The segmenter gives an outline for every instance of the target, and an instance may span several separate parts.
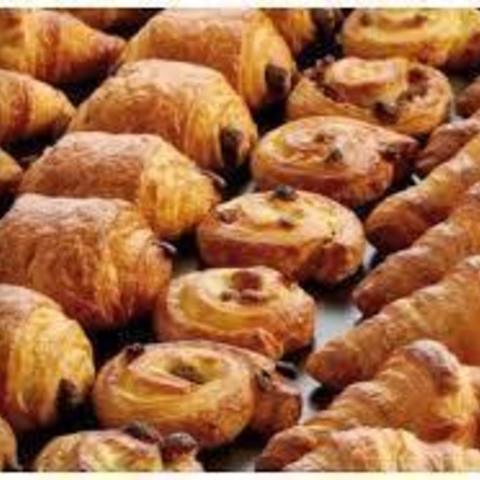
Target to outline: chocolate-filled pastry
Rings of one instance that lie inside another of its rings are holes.
[[[33,467],[35,471],[50,472],[157,472],[165,471],[180,472],[197,472],[202,471],[202,467],[196,460],[197,446],[195,440],[186,433],[176,433],[164,438],[152,427],[137,422],[118,430],[90,431],[83,431],[54,438],[44,447],[35,460]]]
[[[0,148],[0,198],[5,195],[11,193],[15,192],[21,180],[22,176],[22,170],[21,168],[12,157],[2,150]]]
[[[401,56],[429,65],[454,69],[472,68],[480,58],[480,12],[474,8],[442,9],[425,8],[419,9],[395,8],[397,9],[358,9],[348,16],[343,26],[343,35],[342,42],[345,54],[366,58],[385,58],[395,56]]]
[[[263,137],[254,151],[252,166],[253,177],[260,189],[270,189],[282,184],[287,184],[297,188],[322,194],[350,207],[357,207],[382,196],[395,178],[403,177],[410,170],[417,147],[417,142],[411,138],[364,122],[342,117],[310,117],[287,123]]]
[[[136,344],[127,347],[118,355],[105,364],[98,375],[93,395],[96,412],[101,424],[109,428],[121,426],[135,420],[149,423],[164,435],[182,431],[189,433],[198,441],[200,448],[210,448],[229,443],[248,427],[262,435],[270,435],[293,425],[300,418],[301,400],[298,392],[287,384],[275,370],[275,363],[268,358],[250,351],[219,343],[196,340],[144,345]]]
[[[480,110],[480,77],[476,77],[474,81],[469,85],[457,96],[456,101],[456,109],[459,114],[465,117],[469,117],[473,115]]]
[[[327,56],[306,72],[289,97],[287,104],[287,116],[292,119],[317,115],[334,115],[354,118],[389,128],[405,134],[416,135],[427,134],[444,121],[448,114],[453,95],[448,79],[440,72],[431,67],[400,58],[391,58],[383,60],[365,60],[353,57],[336,60]]]
[[[0,281],[29,287],[48,295],[62,305],[66,312],[88,329],[105,329],[121,327],[133,319],[152,310],[157,295],[165,289],[170,275],[171,263],[143,218],[131,204],[123,200],[55,198],[31,194],[26,194],[19,197],[9,211],[0,221]]]
[[[243,97],[251,109],[258,109],[270,103],[284,99],[290,91],[295,64],[287,45],[272,23],[268,16],[259,10],[211,9],[167,9],[154,17],[130,40],[122,56],[122,62],[130,62],[148,58],[161,58],[201,64],[222,72],[232,87]]]
[[[28,75],[0,69],[0,96],[2,100],[0,104],[0,145],[14,142],[18,140],[23,140],[42,135],[48,135],[53,136],[62,132],[67,126],[74,112],[74,108],[63,93],[42,82],[35,79]]]
[[[17,444],[16,439],[13,432],[7,422],[0,417],[0,472],[3,471],[16,470],[18,465],[17,462]]]
[[[46,150],[41,158],[34,163],[27,172],[21,187],[21,192],[33,192],[51,196],[120,198],[135,203],[155,233],[162,238],[174,238],[192,230],[221,198],[215,189],[214,180],[201,171],[196,165],[172,146],[157,136],[149,135],[117,134],[94,132],[77,132],[66,135],[53,147]]]
[[[357,272],[362,260],[365,247],[365,241],[362,224],[354,213],[334,201],[320,195],[296,190],[291,187],[281,185],[273,191],[260,193],[245,194],[219,206],[209,214],[197,229],[197,238],[201,256],[208,265],[239,267],[263,265],[276,269],[290,278],[302,281],[313,279],[324,284],[336,284]]]
[[[0,401],[0,413],[16,431],[25,431],[52,425],[83,402],[89,393],[94,381],[94,370],[92,349],[88,339],[77,322],[65,316],[60,306],[44,295],[22,287],[0,284],[0,390],[2,394]],[[2,265],[7,259],[7,254],[2,252]],[[8,258],[14,255],[11,251]]]
[[[84,80],[100,77],[106,74],[121,52],[125,43],[122,39],[107,35],[90,27],[69,14],[46,10],[6,9],[0,12],[0,67],[25,73],[51,84],[77,83]]]
[[[306,346],[312,342],[315,313],[315,305],[313,299],[296,284],[286,279],[280,272],[264,267],[254,267],[242,269],[212,269],[187,274],[179,277],[170,284],[167,296],[159,301],[155,322],[156,331],[160,340],[178,340],[199,338],[222,342],[253,350],[272,358],[280,358],[284,354]]]
[[[93,28],[105,31],[127,28],[133,28],[141,25],[153,14],[152,10],[143,8],[71,8],[65,10],[70,14],[74,16]]]
[[[116,133],[145,133],[158,134],[196,161],[200,166],[217,170],[230,170],[245,163],[257,136],[256,127],[244,102],[229,85],[220,73],[210,68],[192,64],[160,60],[145,60],[126,65],[120,69],[116,76],[110,78],[81,105],[70,126],[70,130],[106,131]]]

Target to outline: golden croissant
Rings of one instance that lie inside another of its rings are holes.
[[[137,27],[146,21],[152,14],[152,10],[141,8],[72,8],[64,10],[74,16],[93,28],[105,31]]]
[[[164,341],[200,338],[227,343],[256,351],[272,358],[280,358],[286,353],[306,346],[312,342],[315,312],[314,300],[296,284],[285,278],[280,272],[264,267],[254,267],[242,269],[211,269],[187,274],[172,280],[165,298],[160,299],[156,312],[155,326],[159,339]]]
[[[275,372],[275,365],[272,360],[253,352],[219,343],[196,340],[144,345],[138,344],[131,345],[105,364],[97,377],[93,396],[96,413],[102,426],[109,428],[121,426],[135,420],[149,423],[161,433],[166,435],[179,431],[187,432],[198,441],[200,448],[209,448],[229,443],[248,427],[264,435],[269,435],[293,425],[300,417],[301,401],[298,391],[284,382],[283,378]]]
[[[15,192],[21,180],[22,176],[22,169],[10,155],[0,149],[0,198],[7,194]]]
[[[456,9],[399,8],[395,9],[358,9],[349,16],[343,25],[342,42],[345,54],[366,58],[386,58],[394,56],[401,56],[430,65],[455,69],[471,68],[480,58],[480,44],[478,40],[480,33],[480,13],[475,9]]]
[[[134,203],[146,219],[154,232],[162,238],[174,238],[192,230],[220,199],[212,180],[198,169],[195,164],[169,144],[159,137],[151,135],[113,134],[97,132],[77,132],[65,135],[55,146],[46,150],[41,158],[30,167],[22,183],[20,191],[38,193],[51,196],[120,198]]]
[[[123,326],[138,316],[151,310],[157,297],[166,287],[170,275],[171,263],[145,221],[131,204],[122,200],[53,198],[32,194],[25,194],[18,198],[13,207],[0,221],[0,282],[12,283],[33,288],[49,296],[61,304],[67,313],[89,329],[108,329]]]
[[[251,109],[258,109],[265,105],[284,98],[290,91],[295,64],[288,47],[282,37],[275,28],[268,16],[259,10],[209,9],[178,9],[168,9],[154,16],[129,42],[122,56],[122,62],[130,62],[148,58],[160,58],[201,64],[222,72],[230,84],[245,100]]]
[[[118,133],[145,133],[158,134],[203,167],[218,170],[231,170],[245,163],[257,136],[256,127],[244,102],[229,85],[220,73],[202,66],[184,63],[160,60],[145,60],[126,65],[120,69],[116,76],[110,78],[81,105],[70,126],[71,131],[85,130]]]
[[[252,165],[252,173],[257,185],[262,189],[271,189],[281,184],[285,184],[304,190],[322,194],[350,207],[355,207],[363,205],[382,196],[396,178],[402,177],[410,170],[417,148],[417,142],[411,138],[361,121],[340,117],[311,117],[287,123],[265,135],[254,150]]]
[[[262,470],[279,470],[317,448],[326,432],[351,429],[361,426],[407,429],[426,442],[450,441],[468,447],[475,447],[478,433],[477,419],[480,412],[480,386],[467,367],[462,366],[455,357],[442,344],[429,340],[420,340],[397,349],[381,368],[372,380],[351,385],[336,397],[328,408],[307,419],[305,423],[279,433],[272,438],[257,462],[257,467]]]
[[[13,432],[7,422],[0,417],[0,472],[5,471],[12,470],[16,470],[18,466],[17,461],[17,444],[16,439]]]
[[[64,416],[70,410],[85,400],[93,384],[95,373],[94,369],[92,348],[88,339],[76,321],[65,316],[60,306],[49,298],[41,294],[25,288],[6,284],[0,284],[0,344],[2,348],[0,354],[0,389],[2,396],[0,403],[0,415],[7,419],[15,431],[25,431],[52,425]],[[6,254],[2,254],[2,264],[6,258]]]
[[[404,134],[415,135],[427,134],[445,120],[448,114],[453,95],[448,79],[440,72],[431,67],[402,58],[391,58],[383,60],[367,60],[351,57],[338,60],[328,57],[308,70],[295,87],[288,99],[287,106],[287,116],[291,119],[320,115],[329,115],[349,117],[390,128]]]

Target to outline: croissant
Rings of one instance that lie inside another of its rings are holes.
[[[467,189],[480,180],[480,138],[478,134],[470,141],[449,160],[436,168],[421,183],[389,197],[379,204],[368,217],[365,226],[368,238],[375,247],[382,252],[389,252],[407,248],[430,227],[444,220],[460,201]]]
[[[440,72],[430,67],[401,58],[393,58],[382,60],[367,60],[351,57],[335,61],[332,57],[319,62],[304,75],[290,95],[287,104],[287,116],[291,119],[320,115],[345,116],[388,127],[402,133],[412,135],[427,134],[444,121],[448,114],[453,95],[448,79]]]
[[[396,350],[371,381],[358,383],[349,386],[335,398],[329,407],[310,418],[302,425],[293,427],[275,435],[257,461],[257,467],[261,470],[280,470],[286,465],[294,462],[320,445],[325,432],[351,429],[361,426],[398,428],[409,430],[421,439],[428,442],[450,441],[468,447],[475,446],[478,432],[477,419],[480,410],[478,385],[473,382],[468,368],[462,366],[444,346],[431,340],[419,340]]]
[[[146,60],[126,65],[120,69],[116,76],[110,78],[81,105],[70,126],[70,130],[97,130],[118,133],[147,133],[158,134],[196,161],[202,167],[220,170],[231,169],[244,163],[257,137],[256,127],[244,102],[231,88],[220,73],[208,68],[197,65],[159,60]]]
[[[0,104],[0,145],[6,144],[36,136],[45,135],[53,136],[62,132],[67,125],[74,112],[74,108],[63,93],[29,76],[0,69],[0,96],[3,100]],[[0,22],[2,13],[0,10]]]
[[[48,83],[55,84],[74,83],[102,76],[107,73],[120,54],[125,44],[124,40],[103,33],[93,29],[71,15],[54,11],[13,9],[0,11],[0,68],[3,68],[29,74]]]
[[[96,380],[93,397],[97,416],[104,427],[114,428],[135,420],[147,422],[166,435],[179,431],[187,432],[198,441],[200,448],[210,448],[230,442],[247,427],[264,435],[269,435],[293,425],[300,416],[301,400],[298,392],[284,382],[283,378],[276,373],[274,361],[258,354],[224,344],[197,340],[145,345],[137,344],[129,346],[103,366]]]
[[[152,309],[156,298],[166,287],[170,275],[171,263],[143,219],[132,205],[122,200],[52,198],[31,194],[20,196],[11,209],[0,221],[0,281],[33,288],[49,296],[61,304],[67,313],[89,329],[108,329],[123,326],[132,319]]]
[[[7,470],[12,470],[16,469],[17,465],[17,448],[16,439],[10,427],[7,422],[0,417],[0,472]]]
[[[27,172],[21,186],[21,192],[33,192],[52,196],[121,198],[135,203],[155,233],[162,238],[174,238],[193,229],[219,200],[213,181],[198,169],[195,164],[159,137],[151,135],[113,134],[96,132],[79,132],[66,135],[52,148],[46,150],[42,157],[33,164]]]
[[[395,177],[401,177],[410,170],[417,147],[416,141],[409,137],[356,120],[340,117],[311,117],[287,123],[263,137],[253,152],[252,172],[257,185],[262,189],[271,189],[283,183],[297,188],[322,194],[350,207],[356,207],[381,197],[392,183]]]
[[[201,64],[222,72],[230,84],[245,100],[251,109],[258,109],[269,103],[283,99],[290,91],[295,64],[288,47],[268,17],[259,10],[242,10],[226,9],[218,10],[206,9],[202,10],[168,9],[154,16],[129,42],[122,56],[122,62],[130,62],[155,57]]]
[[[107,471],[126,472],[158,472],[162,471],[193,472],[202,470],[201,466],[195,459],[197,448],[196,442],[191,436],[181,433],[176,433],[164,438],[153,429],[138,422],[128,425],[120,430],[90,431],[79,432],[54,438],[40,452],[34,462],[34,470],[42,472],[103,472]]]
[[[71,8],[65,10],[70,14],[74,16],[93,28],[105,31],[117,29],[133,28],[142,25],[152,14],[152,10],[141,8]]]
[[[5,152],[0,149],[0,198],[9,193],[15,191],[22,178],[22,170],[20,166],[16,162],[16,161]]]
[[[451,69],[468,69],[475,65],[480,57],[480,44],[478,40],[480,32],[480,13],[475,9],[433,9],[421,8],[413,9],[402,8],[398,9],[364,9],[354,11],[346,20],[343,26],[342,41],[345,54],[366,58],[385,58],[393,56],[401,56],[430,65],[439,67],[444,66]]]
[[[0,284],[0,378],[0,390],[2,394],[0,401],[0,413],[16,431],[24,431],[52,425],[73,407],[78,405],[87,397],[94,380],[94,369],[92,348],[88,339],[76,321],[65,316],[58,304],[41,294],[22,287]],[[2,263],[6,262],[6,255],[2,255]]]
[[[473,115],[480,110],[480,77],[476,77],[473,82],[469,85],[457,96],[456,101],[456,109],[459,114],[465,117],[469,117]]]
[[[202,259],[210,266],[246,266],[265,265],[278,270],[290,278],[302,281],[310,279],[329,284],[336,284],[354,274],[362,263],[365,244],[363,229],[361,223],[354,213],[334,201],[320,195],[295,190],[290,187],[282,185],[270,192],[246,194],[222,204],[212,211],[200,224],[197,230],[197,241]]]
[[[157,309],[155,324],[157,335],[162,341],[201,338],[222,342],[253,350],[272,358],[281,358],[283,354],[306,346],[312,342],[315,311],[314,300],[296,284],[288,280],[280,273],[265,267],[253,267],[242,269],[213,269],[192,273],[178,277],[170,285],[166,298],[160,300]]]

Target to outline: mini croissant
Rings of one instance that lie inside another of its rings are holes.
[[[16,439],[13,432],[7,422],[0,417],[0,472],[14,469],[17,465],[17,446]]]
[[[22,178],[22,170],[20,166],[16,162],[16,161],[5,152],[0,149],[0,198],[7,194],[15,191]]]

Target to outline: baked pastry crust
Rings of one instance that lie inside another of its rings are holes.
[[[473,115],[480,110],[480,77],[476,77],[473,82],[466,87],[456,98],[456,109],[459,114],[465,117],[469,117]]]
[[[296,284],[288,280],[277,271],[264,267],[253,267],[244,269],[211,269],[187,274],[174,279],[170,285],[166,298],[160,299],[156,312],[155,327],[159,339],[163,341],[201,338],[226,343],[253,350],[272,358],[280,358],[284,354],[306,346],[312,341],[315,312],[314,300]]]
[[[86,130],[91,131],[105,131],[115,133],[150,133],[160,135],[190,157],[202,167],[219,170],[232,169],[244,163],[257,137],[256,127],[244,102],[229,85],[220,73],[202,66],[184,63],[160,60],[145,60],[123,66],[114,77],[109,78],[79,109],[70,126],[70,131]]]
[[[65,135],[54,147],[46,150],[41,158],[30,167],[23,180],[20,191],[47,195],[80,198],[91,197],[118,198],[130,201],[136,205],[155,233],[162,238],[174,238],[191,231],[220,200],[212,179],[198,169],[196,165],[172,146],[157,136],[149,135],[115,134],[96,132],[78,132]]]
[[[144,23],[152,14],[152,10],[143,8],[71,8],[66,10],[69,14],[74,16],[93,28],[104,31],[108,31],[114,29],[138,27]]]
[[[287,123],[263,137],[253,152],[252,173],[257,185],[263,190],[274,188],[281,184],[287,184],[299,189],[319,193],[351,207],[357,207],[382,196],[395,179],[402,177],[410,171],[417,148],[417,142],[411,138],[364,122],[342,117],[310,117]]]
[[[21,168],[12,157],[2,150],[0,148],[0,198],[6,194],[15,192],[21,180],[23,172]]]
[[[202,258],[208,265],[220,267],[224,266],[239,267],[262,265],[277,269],[288,277],[302,281],[309,279],[328,284],[336,284],[354,274],[362,263],[365,243],[362,225],[354,213],[334,201],[320,195],[301,191],[297,192],[291,187],[279,186],[275,191],[259,193],[246,194],[220,205],[207,216],[197,229],[197,240]]]
[[[108,329],[123,326],[136,317],[151,310],[157,297],[166,287],[170,276],[171,264],[146,222],[131,204],[121,200],[54,198],[31,194],[25,194],[18,198],[13,207],[0,221],[0,281],[33,288],[49,296],[61,304],[67,313],[89,329]]]
[[[0,417],[0,472],[2,471],[11,469],[17,465],[17,444],[16,439],[13,432],[7,422]]]

